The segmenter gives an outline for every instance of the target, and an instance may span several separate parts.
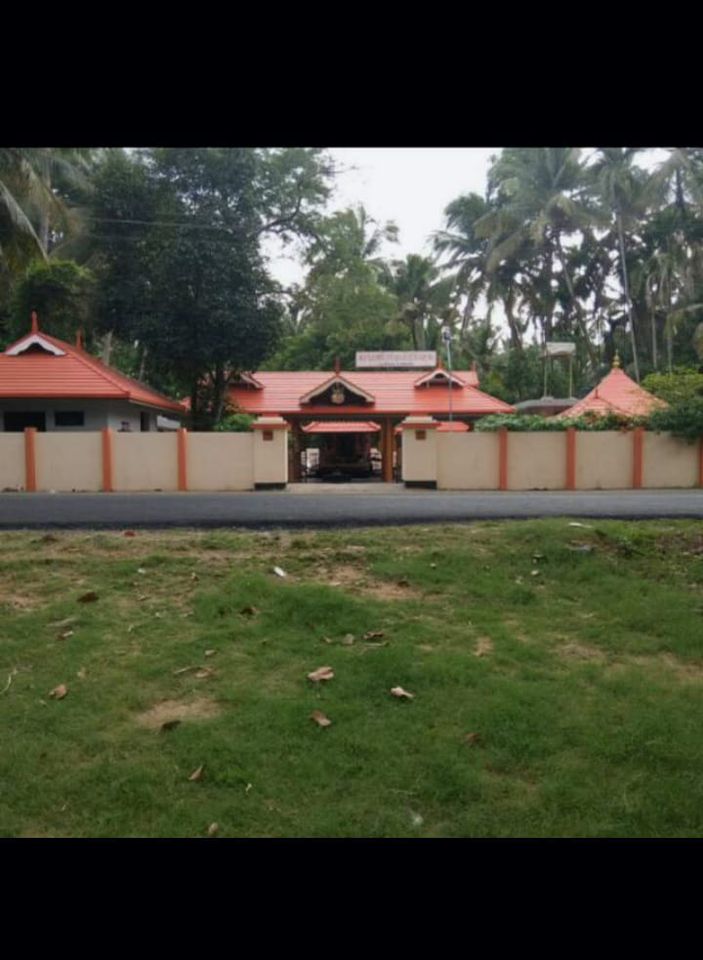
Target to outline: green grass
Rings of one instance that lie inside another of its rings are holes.
[[[205,836],[210,823],[219,823],[219,837],[703,836],[703,524],[689,521],[634,523],[586,521],[586,528],[558,520],[297,534],[211,532],[60,534],[3,533],[0,576],[0,836]],[[167,732],[143,723],[143,714],[167,700],[175,710],[207,708]],[[305,675],[323,664],[334,667],[334,680],[314,686]],[[309,719],[316,708],[328,715],[333,725],[323,730]],[[416,695],[413,701],[396,700],[388,691],[398,684]],[[213,669],[209,677],[173,672],[192,665]],[[362,641],[367,631],[384,631],[383,646]],[[70,691],[60,702],[47,695],[62,682]],[[77,616],[63,641],[56,623]],[[96,603],[76,602],[90,589],[100,594]],[[288,571],[286,580],[272,574],[274,564]],[[204,763],[202,781],[187,780]]]

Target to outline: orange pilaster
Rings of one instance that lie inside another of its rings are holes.
[[[36,468],[36,437],[37,429],[33,427],[29,427],[24,430],[25,444],[25,488],[27,492],[36,492],[37,487]]]
[[[576,430],[572,427],[568,427],[566,433],[566,489],[571,490],[575,490],[576,460]]]
[[[632,487],[636,489],[641,488],[642,484],[643,470],[643,446],[644,428],[638,427],[633,430],[633,470]]]
[[[179,428],[177,434],[178,477],[178,491],[187,491],[188,487],[187,480],[187,430],[184,428]]]
[[[102,486],[103,492],[113,492],[113,446],[112,431],[108,428],[102,428]]]
[[[508,486],[508,432],[507,428],[502,428],[498,431],[499,439],[499,490],[507,490]]]

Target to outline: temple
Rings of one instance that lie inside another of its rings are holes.
[[[624,417],[645,416],[651,413],[654,409],[667,406],[664,401],[645,390],[636,383],[621,369],[619,357],[616,353],[611,371],[604,377],[590,393],[567,409],[558,414],[558,419],[569,418],[587,415],[600,416],[611,414]]]
[[[490,414],[515,412],[512,406],[480,390],[476,370],[447,372],[441,365],[431,370],[342,371],[337,364],[335,371],[265,372],[242,375],[229,391],[229,401],[236,409],[257,416],[280,416],[290,424],[292,435],[290,467],[290,479],[295,482],[311,472],[320,478],[372,477],[377,472],[383,480],[392,481],[399,464],[399,443],[395,429],[407,416],[429,415],[442,422],[452,420],[455,429],[469,429],[477,418]],[[304,451],[316,449],[318,454],[310,458]]]

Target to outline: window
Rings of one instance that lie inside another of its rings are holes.
[[[150,429],[150,414],[147,412],[140,412],[140,428],[141,432],[148,432]]]
[[[10,432],[21,432],[28,427],[33,427],[42,432],[46,430],[46,416],[44,412],[38,412],[6,411],[4,414],[4,430]]]
[[[263,440],[266,441],[273,441],[274,438],[273,431],[269,430],[264,430],[263,432],[262,430],[263,436]]]
[[[83,411],[55,411],[54,418],[56,427],[84,427],[85,423],[85,416]]]
[[[422,441],[426,439],[426,431],[424,430],[416,430],[415,432],[416,440]]]

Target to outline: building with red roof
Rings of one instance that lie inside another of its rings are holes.
[[[351,440],[341,440],[345,435],[368,434],[373,426],[379,433],[384,479],[391,480],[393,475],[394,427],[408,416],[430,415],[441,421],[454,420],[469,424],[478,418],[490,414],[515,412],[513,407],[479,389],[477,372],[473,370],[449,372],[440,365],[429,371],[407,370],[369,371],[365,370],[343,371],[337,366],[333,372],[315,371],[265,371],[242,375],[229,391],[229,401],[237,409],[256,416],[281,416],[290,423],[293,437],[290,478],[300,479],[300,452],[305,435],[332,432],[339,435],[340,443],[350,447],[345,456],[352,457]],[[356,444],[360,451],[364,446],[360,439]],[[331,426],[320,429],[325,422]]]
[[[602,416],[610,414],[625,417],[646,416],[655,409],[665,407],[666,403],[641,387],[635,382],[621,369],[617,353],[611,370],[591,392],[572,406],[557,415],[557,419],[571,418],[585,415]]]
[[[0,429],[7,431],[20,431],[32,426],[41,431],[66,430],[97,430],[108,427],[118,430],[144,431],[157,429],[158,415],[179,419],[187,413],[183,405],[158,393],[142,383],[126,376],[85,351],[80,343],[80,337],[74,346],[40,330],[37,317],[33,312],[31,331],[0,353]]]

